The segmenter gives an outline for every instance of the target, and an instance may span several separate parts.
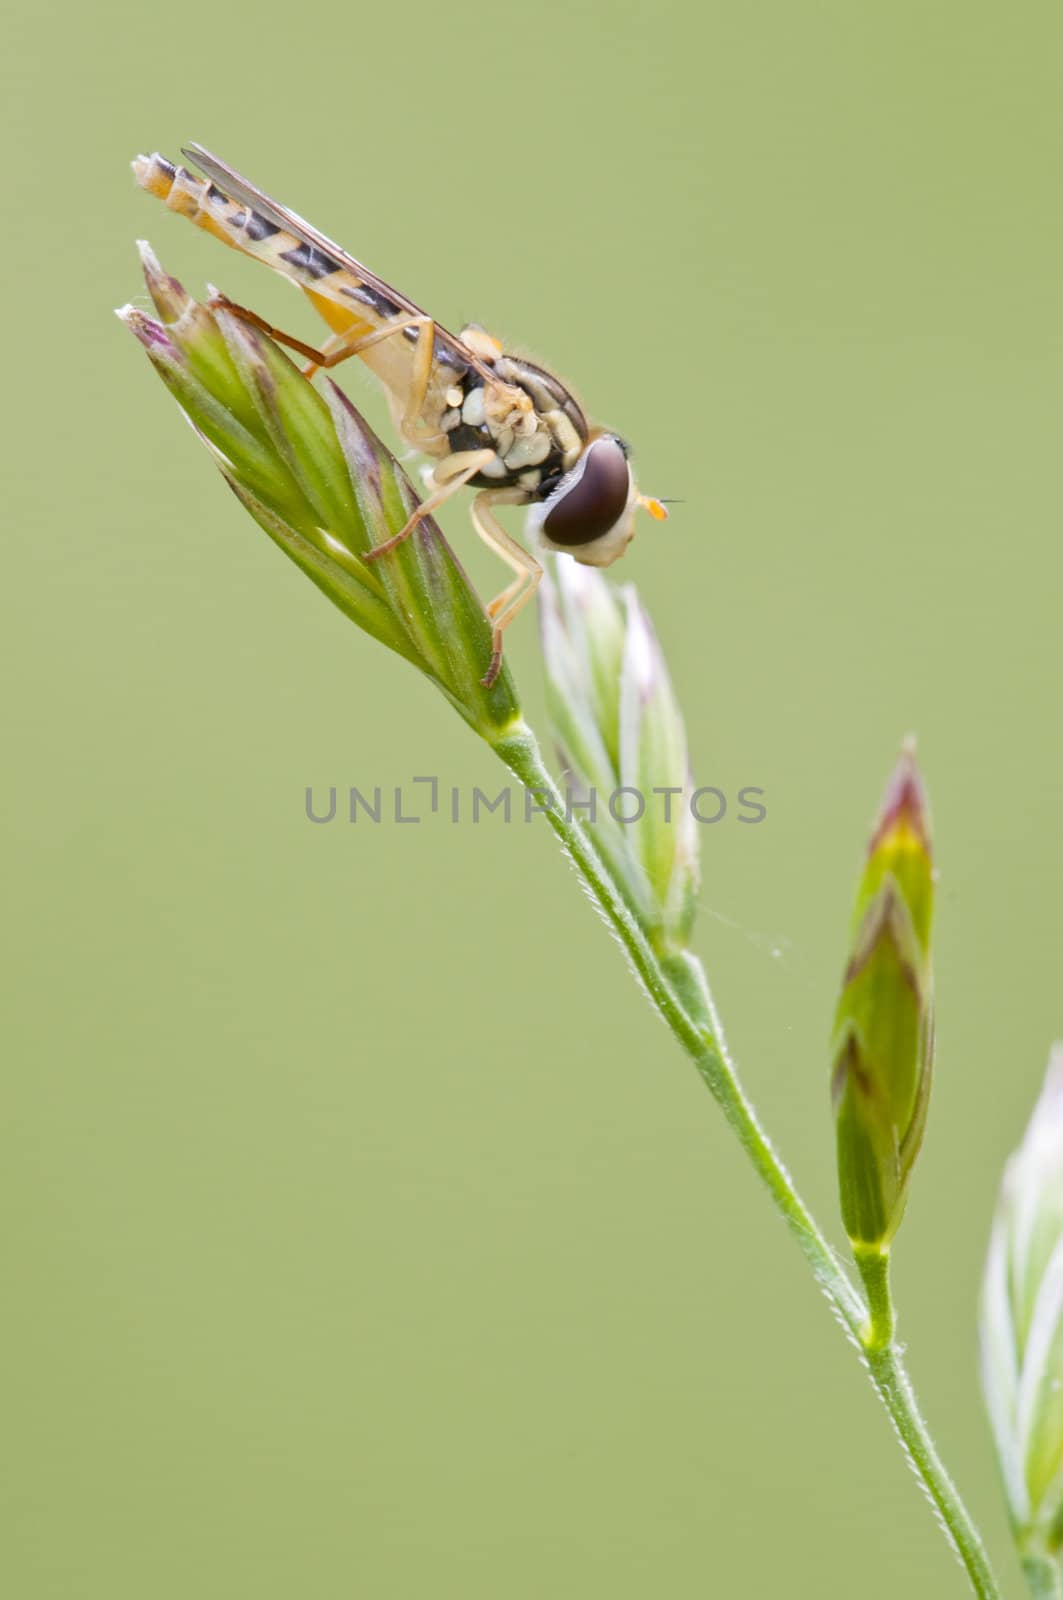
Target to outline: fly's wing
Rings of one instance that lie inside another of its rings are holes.
[[[236,203],[246,213],[242,231],[251,241],[271,245],[270,249],[253,252],[306,289],[316,305],[321,298],[331,299],[348,312],[365,313],[375,328],[401,315],[424,316],[422,309],[297,214],[276,202],[212,153],[195,143],[181,151],[212,180],[207,192],[209,205],[212,190]],[[457,337],[435,322],[436,343],[452,354],[460,367],[476,367],[488,381],[494,377]],[[229,226],[236,231],[237,218],[229,217]],[[257,242],[254,233],[263,235]]]
[[[280,205],[216,157],[196,144],[182,152],[206,174],[204,178],[157,155],[138,157],[132,166],[138,183],[164,203],[228,245],[265,263],[302,289],[333,332],[357,338],[380,331],[405,316],[424,317],[418,306],[293,212]],[[435,323],[431,380],[425,400],[425,419],[431,429],[443,408],[443,394],[472,368],[488,386],[498,386],[498,379],[480,357],[449,331]],[[412,383],[422,326],[406,328],[358,353],[387,389],[396,418],[401,415]]]

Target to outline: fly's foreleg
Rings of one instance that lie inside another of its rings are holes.
[[[493,514],[492,507],[501,504],[525,504],[530,497],[524,490],[511,488],[481,491],[472,502],[471,515],[476,531],[487,545],[517,573],[514,581],[488,604],[487,611],[493,623],[491,663],[481,682],[484,687],[489,687],[496,681],[501,669],[504,632],[535,593],[543,573],[542,565],[502,528]]]

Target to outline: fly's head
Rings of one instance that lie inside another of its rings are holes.
[[[605,567],[623,555],[634,534],[637,509],[644,508],[657,520],[664,520],[668,514],[661,502],[639,494],[630,465],[626,444],[614,434],[600,433],[592,437],[571,469],[541,483],[537,500],[528,512],[528,525],[545,547],[566,553],[583,564]]]

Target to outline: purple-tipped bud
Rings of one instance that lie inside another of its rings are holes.
[[[832,1083],[842,1215],[857,1255],[885,1253],[902,1217],[911,1173],[923,1136],[930,1089],[933,1048],[933,1008],[930,946],[933,882],[928,806],[911,745],[905,747],[889,782],[871,838],[855,905],[849,953],[835,1019],[832,1052]]]

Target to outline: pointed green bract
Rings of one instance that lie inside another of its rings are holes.
[[[586,715],[603,743],[608,771],[616,774],[620,765],[620,710],[621,676],[626,634],[625,607],[620,593],[597,570],[566,559],[555,562],[557,577],[556,601],[576,661]]]
[[[140,246],[146,282],[160,321],[130,306],[119,312],[214,458],[228,484],[262,529],[345,615],[427,675],[473,728],[495,745],[520,725],[519,705],[506,667],[489,689],[480,683],[491,658],[492,628],[480,602],[434,521],[426,516],[399,546],[372,562],[366,552],[402,531],[419,502],[401,469],[333,382],[321,394],[268,336],[224,308],[201,305],[164,271],[147,245]]]
[[[696,824],[690,808],[691,782],[684,726],[659,644],[633,586],[616,591],[600,573],[561,555],[541,585],[541,625],[547,676],[547,705],[573,812],[587,821],[627,903],[662,955],[685,948],[694,918],[698,877]]]
[[[927,804],[912,751],[906,748],[890,781],[870,843],[855,903],[849,956],[835,1018],[832,1046],[832,1084],[842,1216],[856,1254],[885,1253],[901,1220],[913,1165],[922,1141],[930,1088],[933,1050],[933,1008],[930,939],[933,898],[933,874]]]
[[[599,575],[569,560],[561,559],[545,572],[539,590],[541,631],[546,672],[546,692],[553,736],[562,766],[582,792],[595,791],[604,800],[618,783],[620,678],[624,633],[623,609],[614,589]]]
[[[637,826],[630,831],[630,843],[659,903],[666,938],[671,945],[682,947],[688,942],[694,920],[698,882],[698,833],[690,802],[693,789],[684,725],[661,649],[649,619],[632,586],[624,591],[626,626],[621,672],[619,762],[620,785],[644,797],[645,811]]]
[[[1057,1563],[1063,1548],[1063,1045],[1054,1047],[1043,1088],[1020,1146],[1005,1167],[982,1287],[980,1330],[982,1383],[1003,1476],[1013,1530],[1022,1555]]]

